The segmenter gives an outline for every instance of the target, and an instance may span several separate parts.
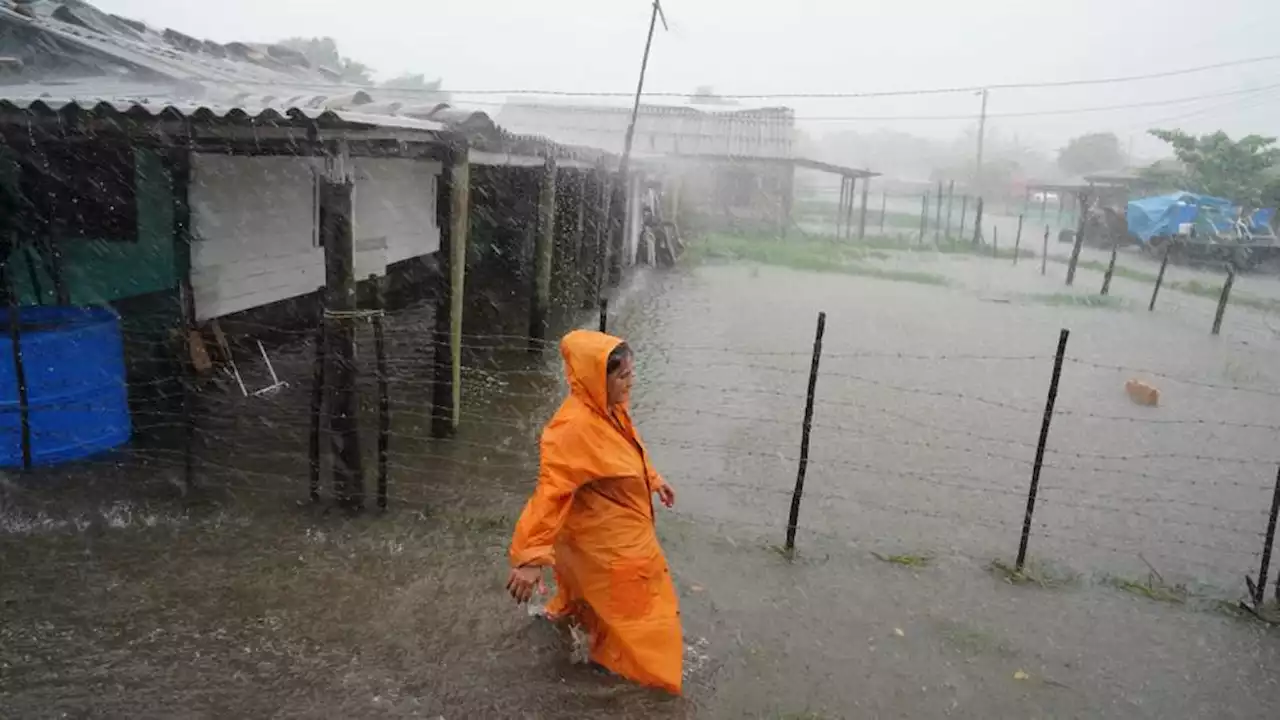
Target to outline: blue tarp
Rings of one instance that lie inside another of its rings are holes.
[[[1177,235],[1180,224],[1217,220],[1217,225],[1228,221],[1236,216],[1236,206],[1226,199],[1186,192],[1143,198],[1128,202],[1126,211],[1128,232],[1144,244],[1156,237]]]

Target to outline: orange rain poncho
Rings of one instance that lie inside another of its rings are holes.
[[[622,340],[602,333],[574,330],[560,342],[571,392],[542,433],[540,470],[537,487],[517,522],[510,550],[511,566],[554,566],[557,592],[546,608],[553,620],[568,617],[581,623],[591,636],[591,660],[630,680],[679,694],[682,688],[683,638],[675,589],[655,529],[652,495],[664,482],[649,465],[647,452],[632,422],[626,404],[607,407],[606,359]]]

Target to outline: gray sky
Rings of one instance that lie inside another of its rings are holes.
[[[648,90],[685,92],[705,83],[724,93],[852,92],[1131,75],[1279,53],[1280,3],[1275,0],[1221,0],[1211,5],[1189,0],[994,0],[792,1],[666,0],[671,31],[656,36],[647,86]],[[409,71],[444,77],[446,89],[551,89],[601,91],[633,91],[649,13],[648,0],[219,0],[97,0],[101,9],[218,41],[269,41],[292,35],[336,37],[344,53],[375,68],[383,77]],[[997,91],[990,98],[993,129],[1049,150],[1082,131],[1113,130],[1139,154],[1159,153],[1162,145],[1141,135],[1153,123],[1180,126],[1189,131],[1280,134],[1280,87],[1249,94],[1114,111],[1011,118],[999,114],[1156,102],[1280,84],[1280,60],[1156,81],[1078,88]],[[876,99],[774,100],[796,108],[802,127],[818,135],[830,130],[891,128],[938,138],[954,136],[973,120],[808,120],[826,118],[977,114],[978,98],[964,94]],[[457,95],[461,104],[502,98]]]

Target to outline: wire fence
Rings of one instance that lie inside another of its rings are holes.
[[[1272,388],[1213,382],[1150,368],[1127,367],[1062,353],[1056,407],[1044,406],[1056,354],[925,354],[887,350],[822,351],[657,344],[639,347],[640,378],[634,392],[634,413],[655,461],[681,492],[679,512],[692,521],[747,530],[799,546],[820,539],[929,554],[948,553],[1013,559],[1021,541],[1029,546],[1028,557],[1126,574],[1157,567],[1162,577],[1183,576],[1223,587],[1253,574],[1265,585],[1280,462],[1274,439],[1279,425]],[[315,330],[262,327],[270,335],[269,368],[244,337],[236,352],[240,382],[220,371],[195,383],[170,366],[130,385],[131,396],[148,400],[134,411],[133,440],[125,448],[80,463],[31,470],[33,484],[76,487],[83,485],[224,489],[233,497],[270,496],[307,503],[312,489],[324,500],[334,473],[327,408],[312,405]],[[385,359],[376,371],[372,321],[360,324],[357,347],[361,473],[393,508],[431,506],[447,513],[458,486],[494,483],[516,494],[529,491],[537,471],[537,436],[565,391],[555,352],[530,352],[528,337],[507,335],[464,335],[467,358],[459,436],[431,439],[434,357],[429,306],[390,313],[385,319]],[[1187,398],[1173,407],[1116,406],[1126,379],[1141,377]],[[360,500],[373,507],[378,492],[367,492]],[[379,380],[385,380],[386,404],[379,404]],[[317,421],[325,442],[313,442]]]

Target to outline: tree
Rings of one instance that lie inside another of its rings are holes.
[[[737,105],[735,101],[716,95],[712,86],[706,85],[702,85],[697,87],[694,91],[688,98],[689,102],[694,104],[715,105]]]
[[[1274,169],[1280,161],[1280,148],[1275,147],[1276,138],[1250,134],[1235,142],[1223,131],[1197,137],[1178,130],[1152,129],[1150,134],[1171,145],[1180,166],[1172,169],[1156,164],[1144,171],[1145,177],[1168,187],[1178,187],[1195,192],[1225,198],[1239,204],[1254,208],[1275,204],[1280,198],[1280,182]]]
[[[1115,134],[1107,132],[1087,134],[1070,140],[1065,148],[1060,149],[1057,161],[1058,167],[1065,173],[1072,176],[1112,169],[1117,169],[1123,166],[1125,161],[1119,140]]]
[[[341,81],[358,84],[372,84],[372,68],[340,54],[336,41],[332,37],[314,38],[293,37],[283,40],[278,44],[302,53],[313,66],[326,68],[339,74]]]

